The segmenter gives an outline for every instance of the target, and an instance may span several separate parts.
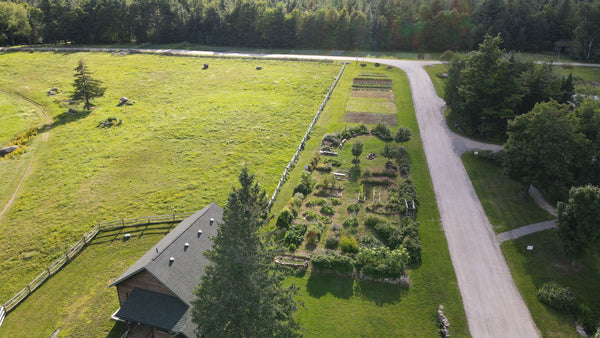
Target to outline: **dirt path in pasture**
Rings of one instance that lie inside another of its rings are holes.
[[[38,113],[45,119],[46,123],[44,130],[42,134],[42,141],[47,142],[49,138],[50,128],[52,121],[51,117],[47,113],[43,106],[35,101],[21,94],[13,92],[0,89],[0,91],[9,95],[16,96],[33,104],[37,109]],[[31,173],[34,161],[35,161],[36,155],[34,154],[31,159],[29,164],[27,168],[23,174],[15,190],[10,198],[4,207],[0,212],[0,221],[11,206],[19,193],[23,183],[30,173]]]

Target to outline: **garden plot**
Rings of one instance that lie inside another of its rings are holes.
[[[344,117],[344,122],[372,124],[383,123],[388,126],[397,126],[397,108],[394,102],[394,98],[392,89],[393,81],[384,74],[361,74],[354,78],[352,84],[352,92],[346,104],[346,114]]]
[[[420,242],[417,222],[407,216],[406,205],[418,204],[415,187],[410,178],[410,167],[405,149],[392,142],[388,143],[372,134],[365,125],[344,128],[323,138],[321,146],[316,150],[288,204],[280,213],[277,220],[277,234],[291,252],[307,252],[312,254],[312,270],[318,272],[330,272],[367,279],[374,279],[402,285],[408,284],[406,267],[416,266],[421,262]],[[363,150],[358,157],[353,150],[357,144],[362,144]],[[386,127],[378,124],[376,132],[383,134],[380,129]],[[335,151],[338,156],[324,156]],[[339,178],[341,172],[347,180]]]

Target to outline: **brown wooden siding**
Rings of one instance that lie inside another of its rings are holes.
[[[124,281],[117,285],[117,289],[119,300],[121,306],[135,287],[152,291],[164,294],[175,297],[178,297],[174,294],[161,283],[151,274],[146,270],[142,270]]]

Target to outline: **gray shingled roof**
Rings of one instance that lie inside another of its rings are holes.
[[[174,297],[159,293],[139,288],[134,288],[126,301],[116,314],[118,318],[147,325],[154,327],[167,332],[182,332],[187,325],[189,305]]]
[[[202,253],[212,247],[211,238],[217,235],[217,227],[222,221],[223,209],[213,202],[208,206],[184,220],[110,285],[115,286],[141,271],[146,270],[150,273],[182,301],[188,306],[194,298],[193,292],[204,274],[205,268],[210,262]],[[193,325],[190,321],[182,332],[188,333]],[[210,218],[214,219],[214,223],[210,225]],[[174,261],[169,261],[172,256]]]

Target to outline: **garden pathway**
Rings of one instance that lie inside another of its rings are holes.
[[[530,234],[550,229],[556,228],[556,220],[549,220],[547,221],[541,222],[524,226],[508,231],[498,234],[497,237],[498,242],[501,243],[505,241],[510,240],[516,239]]]

